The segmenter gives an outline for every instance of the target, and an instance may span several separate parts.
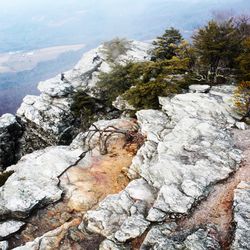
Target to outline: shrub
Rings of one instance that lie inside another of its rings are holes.
[[[100,101],[95,98],[90,96],[86,93],[83,91],[79,91],[73,95],[73,103],[71,107],[71,109],[75,117],[80,118],[81,124],[83,128],[88,126],[95,121],[94,117],[97,111],[101,109],[102,108],[102,104],[101,106]]]
[[[97,82],[95,91],[99,95],[102,100],[107,106],[111,106],[113,101],[115,100],[117,96],[121,95],[125,91],[131,87],[135,81],[136,77],[134,74],[131,74],[131,70],[133,66],[133,63],[129,63],[125,65],[123,65],[115,64],[109,73],[100,73],[99,77],[99,81]]]
[[[160,96],[167,96],[178,93],[180,90],[177,85],[169,84],[167,82],[163,82],[151,81],[150,82],[142,83],[138,84],[127,91],[124,94],[125,99],[138,110],[151,108],[156,109],[159,107],[159,103],[158,98]]]
[[[171,60],[151,61],[134,63],[130,62],[125,65],[113,65],[112,70],[108,73],[101,73],[96,88],[99,92],[100,98],[105,101],[106,105],[111,106],[113,101],[115,100],[117,96],[122,95],[131,104],[137,109],[146,108],[156,108],[159,106],[158,99],[159,95],[165,96],[179,92],[181,88],[186,88],[186,84],[183,77],[188,70],[189,62],[188,58],[181,59],[173,56]]]
[[[238,58],[237,59],[238,64],[239,62],[240,71],[240,75],[239,77],[240,79],[249,81],[250,79],[250,37],[247,37],[242,43],[242,50]]]
[[[234,94],[234,101],[236,109],[237,112],[243,116],[242,120],[245,121],[249,119],[250,117],[250,81],[244,81],[239,83]]]
[[[131,47],[131,41],[128,40],[124,38],[114,38],[113,40],[106,42],[103,45],[102,53],[106,56],[106,60],[111,63],[115,63],[117,59],[120,55],[124,55]]]
[[[176,56],[176,51],[179,45],[182,41],[183,40],[182,36],[178,30],[172,27],[170,29],[166,29],[163,35],[157,38],[153,43],[153,45],[156,47],[151,51],[152,57],[155,60],[161,60],[170,59],[174,56]]]

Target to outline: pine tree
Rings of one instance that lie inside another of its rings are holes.
[[[174,56],[176,56],[176,50],[181,42],[183,41],[182,35],[180,34],[179,30],[176,29],[172,27],[169,29],[165,30],[165,32],[162,36],[158,37],[157,38],[153,43],[153,45],[156,47],[151,51],[152,57],[155,60],[159,60],[170,59]]]
[[[242,43],[242,50],[239,57],[237,59],[238,64],[239,62],[240,73],[240,77],[238,77],[242,80],[250,81],[250,37],[247,37]]]
[[[216,82],[216,78],[218,67],[227,67],[232,68],[235,63],[235,59],[240,51],[239,38],[237,30],[235,27],[232,19],[231,19],[222,23],[218,23],[214,21],[210,21],[205,27],[199,29],[193,37],[193,43],[195,51],[198,57],[199,61],[198,63],[202,65],[204,69],[207,73],[207,79],[212,82]]]

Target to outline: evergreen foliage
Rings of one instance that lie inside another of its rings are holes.
[[[80,118],[80,120],[83,124],[84,123],[82,127],[87,127],[92,123],[95,121],[95,115],[102,107],[102,105],[99,100],[93,97],[92,97],[85,92],[83,91],[79,91],[75,93],[73,97],[73,103],[71,107],[71,109],[75,117]]]
[[[204,27],[199,29],[193,37],[193,43],[195,51],[198,57],[198,63],[202,65],[208,80],[212,83],[216,83],[216,79],[217,71],[219,67],[227,67],[231,68],[235,66],[235,59],[238,55],[240,49],[239,36],[232,19],[219,23],[215,21],[211,21]]]
[[[242,43],[242,50],[238,58],[237,59],[238,64],[239,62],[240,74],[239,78],[243,80],[250,81],[250,35],[249,37],[245,39]]]
[[[151,52],[152,56],[153,59],[158,60],[170,59],[174,56],[176,56],[176,51],[179,45],[183,40],[182,36],[178,30],[172,27],[170,29],[166,29],[163,35],[159,37],[153,42],[154,48]]]
[[[135,63],[129,63],[125,65],[114,65],[110,73],[102,73],[97,84],[97,89],[101,89],[100,95],[106,102],[110,106],[117,96],[121,95],[132,105],[137,109],[146,108],[156,108],[159,106],[158,99],[158,95],[165,96],[175,93],[180,92],[181,87],[183,87],[184,83],[182,75],[188,70],[189,60],[188,58],[181,59],[177,57],[173,57],[171,60],[151,61]],[[178,77],[174,76],[178,75]]]
[[[111,106],[113,100],[114,102],[115,98],[123,93],[133,85],[136,80],[136,72],[131,73],[131,68],[132,70],[133,64],[131,63],[127,63],[129,64],[123,65],[117,64],[113,65],[111,71],[108,73],[100,73],[99,77],[99,81],[97,82],[96,91],[101,98],[105,103],[107,106]]]

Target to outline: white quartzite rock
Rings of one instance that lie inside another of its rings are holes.
[[[155,196],[155,190],[150,187],[144,180],[138,179],[130,183],[125,190],[115,195],[110,195],[105,198],[99,205],[97,210],[88,211],[85,216],[88,223],[87,228],[92,231],[96,232],[103,235],[107,237],[117,232],[116,236],[123,241],[132,238],[139,236],[144,232],[149,224],[145,219],[145,208],[150,206]],[[137,220],[141,227],[136,228],[132,220]],[[130,217],[131,214],[134,214],[134,216]],[[143,204],[140,202],[145,202]]]
[[[3,250],[8,250],[8,247],[9,245],[7,241],[0,241],[0,249]]]
[[[205,93],[209,91],[210,87],[209,85],[190,85],[189,88],[190,92],[195,93]]]
[[[5,221],[7,222],[0,223],[0,238],[3,238],[12,234],[20,230],[20,228],[25,224],[24,222],[9,220],[11,221]]]
[[[235,122],[228,111],[230,108],[220,96],[200,93],[179,94],[172,98],[159,98],[163,111],[147,110],[138,111],[137,115],[142,133],[147,136],[147,140],[135,157],[129,171],[129,177],[136,178],[143,178],[143,185],[141,179],[131,182],[138,184],[138,188],[135,187],[132,193],[129,187],[131,184],[118,194],[109,196],[100,203],[97,209],[87,212],[85,218],[88,230],[98,233],[119,242],[125,242],[137,237],[143,233],[148,226],[148,222],[161,222],[168,216],[172,218],[181,214],[187,214],[191,208],[198,201],[207,195],[211,185],[228,177],[232,172],[236,170],[241,160],[240,151],[235,148],[230,129],[234,126]],[[200,233],[195,234],[187,238],[185,245],[192,245],[191,249],[195,249],[195,242]],[[134,192],[141,189],[140,195],[133,196]],[[157,247],[151,249],[177,249],[173,248]],[[140,187],[147,187],[148,192]],[[202,245],[196,249],[203,249]],[[137,218],[141,219],[136,223]],[[138,209],[133,208],[137,205]]]
[[[194,232],[175,232],[176,226],[173,222],[172,224],[166,224],[155,226],[150,230],[145,239],[140,249],[143,250],[151,249],[154,250],[175,250],[179,249],[192,250],[206,250],[210,249],[219,250],[221,249],[218,239],[214,237],[214,234],[208,233],[211,231],[215,233],[213,228],[199,229]]]
[[[123,244],[124,245],[118,245],[114,242],[110,240],[104,240],[99,247],[99,250],[130,250],[130,247]]]
[[[57,177],[67,168],[78,160],[82,150],[71,150],[67,147],[62,146],[58,147],[50,147],[43,150],[37,151],[22,158],[17,164],[12,166],[7,169],[9,171],[14,171],[14,172],[0,189],[0,216],[2,217],[10,214],[15,217],[26,217],[32,209],[39,204],[43,204],[43,205],[54,202],[60,199],[62,194],[62,190],[58,186],[59,181]]]
[[[236,224],[236,232],[235,230],[234,240],[231,249],[236,250],[245,250],[250,249],[250,204],[250,183],[245,182],[241,182],[238,186],[234,193],[234,220]]]

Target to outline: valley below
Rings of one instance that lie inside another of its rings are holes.
[[[0,115],[6,113],[10,113],[14,114],[21,103],[23,98],[28,94],[38,94],[37,85],[39,81],[45,80],[69,69],[73,67],[82,55],[85,46],[81,43],[76,45],[70,45],[50,47],[37,50],[24,52],[24,51],[4,53],[0,54]]]

